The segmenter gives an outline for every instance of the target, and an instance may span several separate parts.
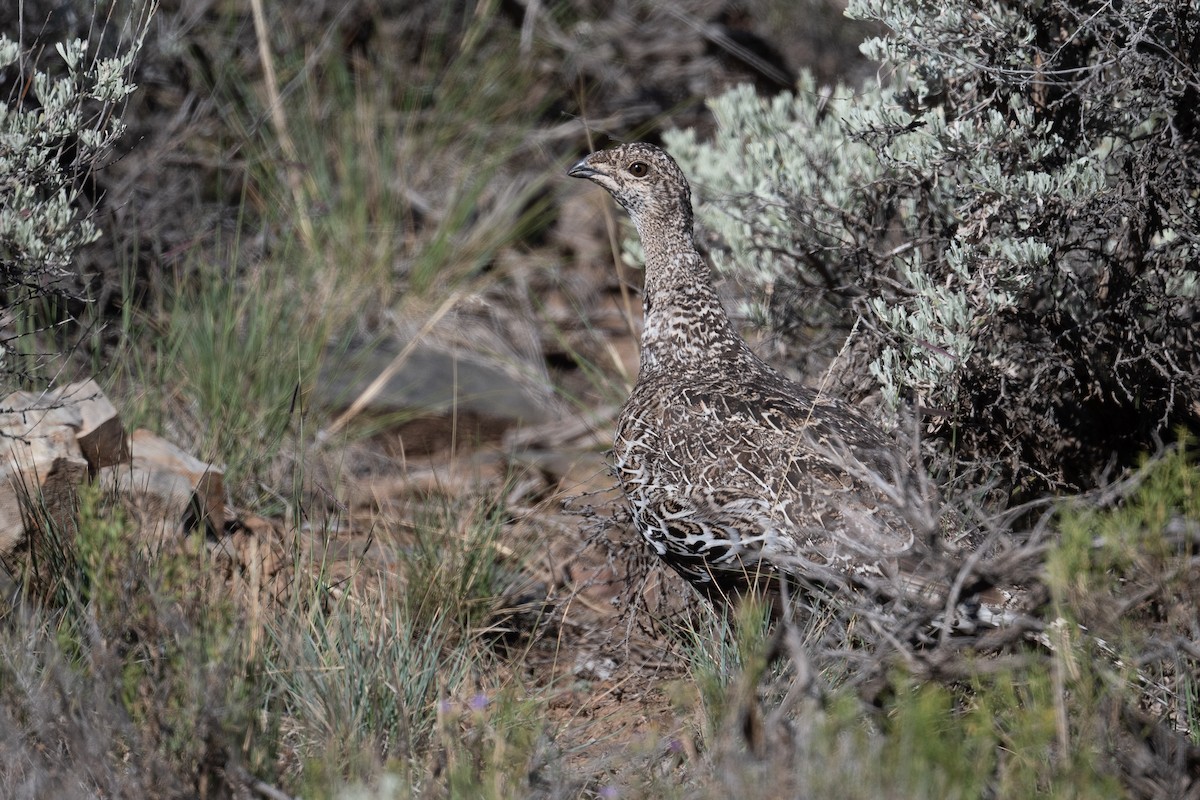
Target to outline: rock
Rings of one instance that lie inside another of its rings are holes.
[[[517,421],[541,422],[547,417],[547,405],[541,392],[535,390],[488,357],[468,352],[454,352],[431,345],[418,344],[402,367],[392,376],[371,406],[372,410],[384,413],[416,410],[441,414],[455,409]],[[355,350],[329,367],[318,390],[321,397],[331,406],[345,405],[354,400],[378,374],[384,370],[403,347],[402,341]]]
[[[115,421],[117,444],[112,446],[114,410],[95,381],[89,380],[51,392],[14,392],[0,403],[0,556],[10,553],[24,541],[26,534],[36,523],[49,522],[61,531],[70,530],[79,486],[88,476],[89,464],[78,441],[79,431],[88,431],[90,447],[97,459],[106,459],[121,451],[120,420]]]
[[[131,463],[102,468],[97,478],[103,488],[127,496],[139,517],[145,533],[147,527],[160,528],[163,535],[187,529],[203,523],[211,535],[223,533],[225,522],[225,499],[223,472],[220,468],[196,458],[148,430],[138,428],[131,437]]]
[[[22,507],[34,503],[59,522],[66,521],[72,512],[76,488],[89,472],[128,459],[129,454],[123,427],[114,407],[94,380],[89,379],[48,392],[14,392],[0,404],[0,553],[8,552],[23,538],[25,528]]]
[[[94,380],[89,379],[43,393],[15,392],[0,403],[0,557],[20,546],[32,530],[48,521],[61,532],[73,530],[78,488],[91,476],[97,479],[102,489],[124,497],[144,530],[174,533],[203,525],[212,536],[224,533],[226,508],[222,469],[194,457],[148,430],[138,430],[129,439],[117,411]]]
[[[61,388],[56,397],[79,413],[79,425],[76,431],[76,440],[83,455],[93,473],[102,468],[127,461],[130,457],[128,438],[116,409],[93,378]]]
[[[26,437],[37,431],[43,431],[57,427],[70,427],[73,431],[83,427],[82,414],[76,406],[62,403],[55,393],[42,393],[19,391],[7,396],[0,407],[0,423],[6,436],[15,437]]]
[[[62,425],[30,424],[23,434],[13,435],[12,418],[0,421],[0,485],[0,555],[8,554],[24,541],[27,532],[38,522],[48,521],[62,531],[69,530],[74,517],[77,492],[88,473],[88,462],[83,458],[72,428]]]
[[[346,408],[360,398],[379,374],[394,370],[380,390],[370,396],[362,411],[366,418],[405,418],[399,429],[407,453],[428,452],[444,445],[455,435],[466,442],[473,438],[496,439],[510,428],[523,424],[540,424],[559,417],[560,410],[547,383],[521,375],[513,366],[515,358],[505,365],[498,356],[438,343],[417,342],[397,367],[392,365],[407,343],[397,338],[375,343],[351,346],[345,356],[327,365],[316,388],[317,401],[330,408]]]
[[[81,452],[92,471],[128,460],[129,452],[125,431],[115,408],[94,379],[88,379],[42,393],[16,392],[8,396],[0,407],[0,433],[17,438],[33,435],[48,435],[48,431],[57,427],[66,427],[72,430]]]

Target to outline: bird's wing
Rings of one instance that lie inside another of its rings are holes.
[[[810,564],[813,570],[894,572],[894,559],[913,550],[913,530],[896,507],[895,469],[879,469],[874,460],[863,455],[884,444],[858,436],[860,429],[870,431],[849,412],[822,407],[816,414],[807,399],[763,390],[754,395],[716,378],[667,391],[651,386],[636,393],[622,419],[615,449],[617,471],[645,534],[662,556],[706,561],[707,566],[743,570],[750,564],[776,570],[788,564],[787,572]]]

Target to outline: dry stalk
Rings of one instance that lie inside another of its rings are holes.
[[[288,185],[292,193],[302,240],[306,248],[311,250],[314,242],[314,230],[309,216],[298,152],[291,137],[279,91],[267,29],[262,0],[251,0],[259,56],[263,68],[267,94],[268,105],[273,127],[278,138],[285,162],[284,167]]]

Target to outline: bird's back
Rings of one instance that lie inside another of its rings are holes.
[[[882,575],[891,571],[894,559],[911,550],[913,531],[887,495],[905,470],[884,436],[846,405],[825,398],[786,380],[766,366],[733,370],[711,364],[709,369],[670,374],[649,374],[640,378],[619,419],[613,452],[614,468],[641,531],[665,562],[713,599],[734,597],[753,584],[771,583],[780,572],[791,574],[809,564],[814,577],[827,570]]]

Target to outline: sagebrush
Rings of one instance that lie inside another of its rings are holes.
[[[1022,493],[1085,488],[1110,467],[1126,465],[1183,426],[1199,430],[1200,364],[1200,225],[1194,188],[1200,181],[1200,77],[1194,55],[1200,45],[1200,18],[1184,4],[1157,1],[1098,7],[1072,2],[979,7],[963,1],[935,5],[892,0],[851,3],[850,13],[884,23],[891,32],[862,45],[880,64],[880,82],[859,92],[802,80],[795,94],[765,101],[744,87],[710,101],[721,128],[709,144],[686,132],[671,134],[666,143],[700,185],[699,220],[718,236],[712,247],[717,267],[756,289],[757,309],[773,330],[805,351],[807,371],[825,368],[853,329],[858,333],[845,353],[848,391],[863,393],[877,385],[893,415],[910,405],[927,416],[930,432],[974,475]]]

